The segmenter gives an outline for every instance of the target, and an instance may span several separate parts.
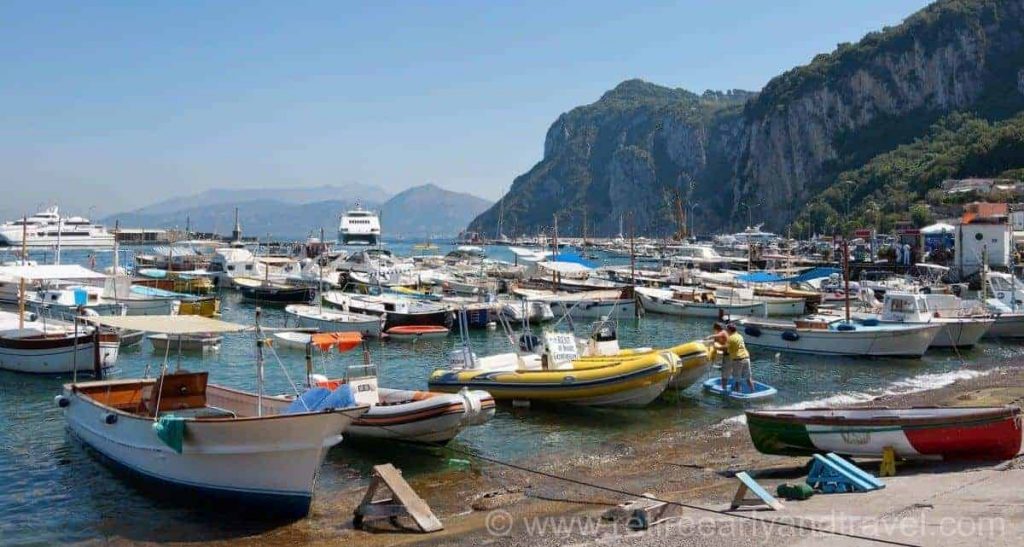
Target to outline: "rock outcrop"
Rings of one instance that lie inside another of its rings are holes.
[[[500,217],[506,234],[530,234],[550,226],[556,212],[561,234],[580,233],[585,215],[591,235],[610,235],[619,231],[620,216],[631,220],[638,234],[663,235],[676,232],[676,199],[684,205],[698,231],[741,227],[750,220],[779,230],[792,220],[806,203],[834,183],[839,172],[858,167],[879,154],[920,137],[932,123],[951,112],[972,111],[990,119],[1004,119],[1024,109],[1024,0],[945,0],[919,11],[899,26],[868,34],[858,44],[845,44],[771,80],[761,92],[693,93],[634,80],[623,82],[594,103],[565,113],[548,129],[543,159],[527,173],[516,178],[507,196],[472,222],[469,229],[492,234]]]

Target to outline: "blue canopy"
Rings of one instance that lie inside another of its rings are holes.
[[[740,276],[736,276],[738,280],[750,283],[779,283],[802,282],[829,277],[834,274],[840,274],[841,270],[831,267],[816,267],[805,271],[795,276],[784,278],[776,274],[768,272],[756,272]]]

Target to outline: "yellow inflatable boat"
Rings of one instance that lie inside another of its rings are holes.
[[[659,353],[652,352],[643,355],[622,357],[606,361],[579,359],[549,368],[537,364],[551,361],[526,360],[514,353],[486,357],[473,368],[434,371],[429,380],[430,391],[457,392],[463,388],[487,390],[497,400],[525,400],[566,403],[589,406],[613,406],[638,407],[647,405],[664,391],[676,373],[678,359],[671,352]]]
[[[685,389],[703,377],[707,372],[711,364],[710,355],[710,349],[700,341],[694,341],[669,348],[659,349],[642,348],[636,349],[624,349],[613,355],[606,355],[586,356],[579,358],[577,362],[584,363],[606,363],[619,361],[624,358],[669,353],[675,356],[678,361],[676,365],[676,371],[669,383],[669,387],[676,389]]]

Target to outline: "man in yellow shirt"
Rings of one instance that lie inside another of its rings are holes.
[[[743,336],[738,332],[735,324],[730,323],[726,328],[728,335],[726,346],[728,358],[722,368],[722,384],[726,391],[731,391],[732,385],[729,381],[734,378],[738,380],[744,379],[750,391],[754,392],[754,383],[751,371],[750,355],[745,346]]]

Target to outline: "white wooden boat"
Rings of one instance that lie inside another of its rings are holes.
[[[224,337],[218,334],[206,333],[194,334],[171,336],[164,334],[154,334],[146,336],[154,350],[159,352],[183,350],[184,351],[215,351],[219,349]]]
[[[19,314],[0,311],[0,370],[39,374],[64,374],[78,372],[99,373],[114,366],[118,357],[120,344],[115,332],[100,332],[97,337],[95,327],[80,325],[76,334],[74,325],[61,322],[40,320],[34,315],[28,316],[24,322],[19,322]]]
[[[311,334],[299,332],[275,332],[273,335],[274,344],[281,347],[299,350],[305,350],[311,339]]]
[[[308,513],[320,465],[328,449],[341,441],[341,435],[353,420],[369,410],[365,405],[348,408],[312,408],[230,388],[207,384],[207,372],[166,373],[166,361],[158,378],[114,380],[66,384],[56,402],[62,410],[70,432],[109,463],[158,487],[161,492],[188,494],[192,500],[196,496],[224,498],[236,504],[255,505],[283,515],[302,516]],[[131,328],[171,335],[240,331],[245,327],[202,317],[138,318],[92,318],[116,328]],[[262,360],[258,360],[258,370],[262,371]]]
[[[716,303],[727,305],[738,304],[756,305],[763,302],[765,306],[765,314],[770,317],[800,316],[805,314],[807,301],[801,297],[767,296],[756,294],[753,288],[722,287],[715,289],[714,294]]]
[[[792,321],[746,318],[739,321],[743,328],[746,345],[788,352],[841,356],[890,356],[921,357],[942,328],[940,324],[868,324],[845,321],[837,317],[813,316]]]
[[[382,317],[378,316],[337,310],[314,305],[292,304],[285,307],[285,312],[296,318],[300,327],[316,328],[326,332],[356,332],[369,337],[379,337],[383,329],[384,321]]]
[[[568,314],[574,319],[598,319],[602,318],[623,319],[634,317],[636,312],[636,299],[624,290],[607,290],[587,291],[571,293],[519,288],[514,293],[530,302],[538,301],[548,303],[555,317],[559,318]]]
[[[766,313],[767,308],[765,302],[751,302],[725,303],[717,301],[712,295],[698,290],[687,292],[675,290],[641,287],[637,287],[635,291],[645,311],[655,313],[689,317],[700,317],[717,318],[743,316],[754,316],[763,317]]]

